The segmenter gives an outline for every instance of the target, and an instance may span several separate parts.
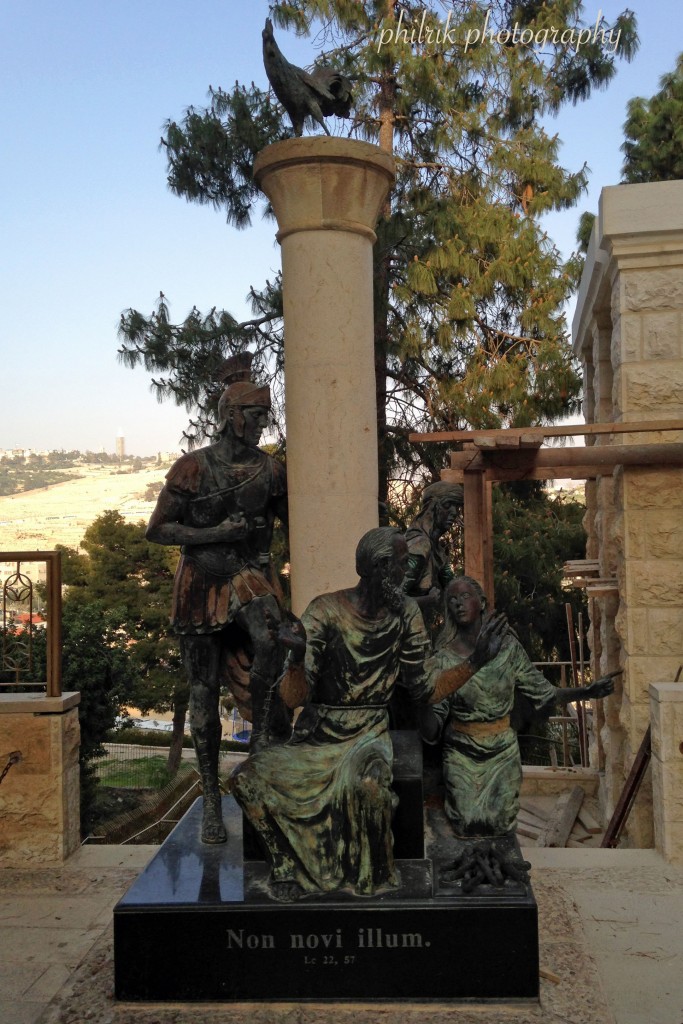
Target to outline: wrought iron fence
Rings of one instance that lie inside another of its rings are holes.
[[[61,657],[62,635],[61,586],[61,554],[55,551],[17,552],[0,552],[0,582],[2,590],[2,617],[0,623],[0,688],[44,691],[48,697],[61,697]],[[38,585],[23,569],[24,563],[45,563],[46,577],[44,598],[45,610],[45,621],[38,621],[37,610],[39,592]],[[46,680],[38,682],[31,680],[35,667],[35,648],[36,634],[39,629],[46,630]]]

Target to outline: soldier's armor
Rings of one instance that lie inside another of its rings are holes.
[[[230,518],[247,520],[248,535],[242,539],[230,542],[183,546],[175,580],[172,619],[178,633],[205,633],[219,629],[232,620],[236,611],[254,597],[276,593],[266,575],[275,514],[275,503],[286,494],[285,468],[264,452],[255,449],[253,462],[242,464],[228,463],[221,459],[214,445],[187,454],[177,461],[168,474],[166,485],[169,491],[183,496],[184,508],[180,522],[189,527],[210,528]]]

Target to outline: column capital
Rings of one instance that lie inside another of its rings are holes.
[[[360,234],[374,243],[376,239],[374,228],[383,203],[395,179],[395,163],[393,157],[374,145],[364,142],[325,136],[290,139],[270,145],[259,154],[254,165],[254,180],[271,201],[280,229],[276,237],[280,243],[289,235],[302,231],[337,230]]]

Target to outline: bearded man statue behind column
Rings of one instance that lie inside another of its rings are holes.
[[[149,541],[182,547],[175,578],[171,622],[178,636],[190,687],[190,725],[203,785],[202,842],[223,843],[228,838],[222,818],[218,771],[221,728],[219,709],[220,687],[226,685],[243,716],[252,721],[252,751],[274,740],[285,740],[290,732],[290,717],[274,687],[283,663],[277,633],[284,616],[269,553],[275,517],[287,522],[285,467],[256,447],[269,418],[270,390],[249,380],[250,358],[236,357],[228,367],[238,366],[218,403],[219,423],[215,442],[184,455],[170,469],[147,530]]]

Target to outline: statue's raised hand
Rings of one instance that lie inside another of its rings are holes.
[[[485,619],[472,653],[469,657],[470,664],[477,670],[494,658],[499,652],[508,629],[508,623],[505,614],[492,614]]]
[[[304,627],[300,620],[293,617],[288,621],[280,624],[278,632],[278,638],[280,642],[284,647],[292,652],[292,661],[296,663],[302,661],[305,655],[307,638]]]
[[[600,699],[608,696],[614,692],[614,678],[622,673],[623,670],[618,670],[602,677],[584,688],[584,699]]]

